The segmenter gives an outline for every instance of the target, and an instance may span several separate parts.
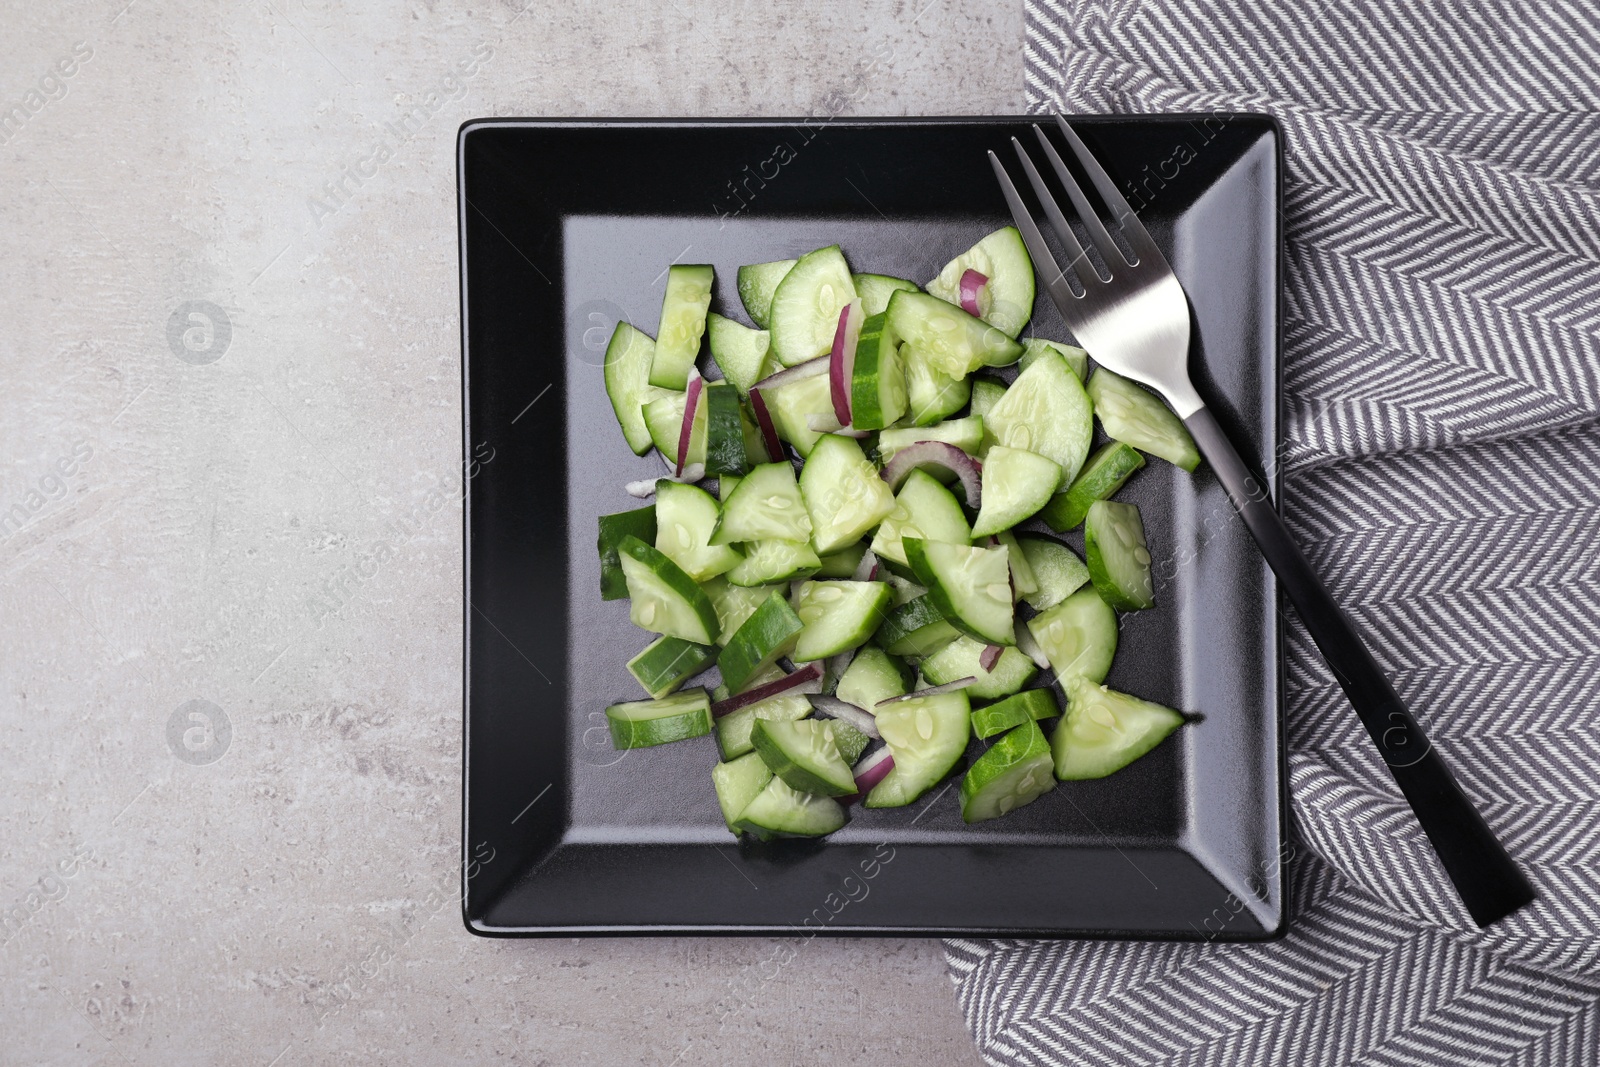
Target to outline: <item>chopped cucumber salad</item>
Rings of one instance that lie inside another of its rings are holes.
[[[960,788],[948,798],[969,824],[1005,816],[1068,781],[1112,775],[1154,749],[1186,720],[1178,711],[1104,686],[1118,646],[1118,613],[1158,607],[1150,546],[1161,542],[1134,504],[1111,498],[1154,457],[1191,472],[1200,458],[1182,422],[1152,393],[1089,362],[1082,348],[1021,334],[1032,313],[1037,278],[1020,234],[1010,226],[985,236],[926,283],[853,270],[840,245],[737,269],[736,291],[749,326],[719,305],[713,265],[670,265],[656,339],[621,322],[608,348],[604,382],[626,448],[660,452],[668,473],[626,488],[654,504],[599,517],[600,600],[626,599],[641,647],[617,650],[642,690],[605,708],[612,741],[622,750],[705,738],[710,783],[730,832],[759,838],[824,836],[846,825],[850,804],[873,809],[911,806],[960,770]],[[1055,536],[1082,528],[1082,555]]]

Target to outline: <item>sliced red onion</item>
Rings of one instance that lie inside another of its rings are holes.
[[[886,745],[878,748],[862,757],[852,770],[858,792],[851,796],[838,798],[841,803],[848,804],[858,801],[887,776],[894,766],[894,762],[891,750]]]
[[[686,462],[691,440],[694,418],[704,386],[704,380],[697,368],[691,367],[689,379],[687,385],[685,411],[680,431],[676,461],[676,474],[681,476]]]
[[[961,307],[974,317],[981,317],[978,300],[979,292],[989,281],[988,277],[973,269],[967,269],[962,275],[959,285],[959,302]]]
[[[877,573],[879,564],[876,556],[869,548],[864,553],[851,577],[852,581],[870,581],[874,579]]]
[[[763,437],[770,460],[778,462],[784,455],[781,441],[778,436],[763,397],[758,387],[753,386],[749,391],[748,395],[755,418]]]
[[[875,718],[871,713],[855,705],[834,697],[818,695],[808,697],[815,710],[822,714],[848,723],[872,739],[882,739]]]
[[[805,695],[820,693],[823,677],[822,665],[813,661],[784,677],[764,684],[714,703],[711,708],[713,717],[720,717],[771,697],[783,694]]]
[[[1025,623],[1021,623],[1014,628],[1018,649],[1028,656],[1038,668],[1048,670],[1051,666],[1048,658],[1033,637],[1031,631]]]
[[[893,697],[879,702],[875,705],[874,710],[899,702],[917,698],[941,695],[967,688],[975,684],[977,680],[975,676],[969,676],[941,685],[915,691],[901,696]]]
[[[881,476],[895,491],[914,468],[927,464],[936,464],[947,468],[957,475],[964,488],[967,504],[973,508],[981,507],[981,464],[971,456],[952,444],[936,441],[917,441],[899,450],[882,469]]]
[[[828,356],[821,356],[779,371],[758,382],[752,387],[752,391],[758,389],[769,391],[791,383],[829,372],[832,359]]]
[[[841,426],[851,423],[851,396],[855,358],[863,316],[861,302],[857,298],[841,309],[830,355],[830,389],[835,413]]]
[[[840,424],[835,413],[826,412],[807,415],[807,426],[811,431],[821,433],[829,433],[859,439],[865,439],[870,435],[870,431],[857,430],[850,426]]]
[[[853,660],[856,653],[856,649],[849,649],[830,658],[825,661],[825,674],[824,691],[827,695],[832,696],[838,682]]]
[[[992,672],[1003,652],[1002,646],[991,644],[987,644],[979,655],[979,666],[986,672]]]

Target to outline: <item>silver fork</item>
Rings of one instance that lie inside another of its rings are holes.
[[[1272,505],[1264,482],[1247,467],[1188,377],[1190,318],[1185,291],[1157,246],[1117,188],[1061,115],[1054,117],[1070,149],[1100,195],[1133,255],[1125,255],[1040,126],[1032,126],[1045,156],[1112,277],[1102,279],[1020,141],[1011,139],[1024,171],[1085,292],[1075,294],[999,158],[991,150],[989,157],[1013,216],[1051,296],[1076,339],[1101,366],[1157,390],[1181,418],[1268,562],[1412,807],[1468,911],[1479,926],[1486,926],[1532,900],[1535,892],[1457,784],[1448,767],[1404,705],[1357,632],[1304,557]]]

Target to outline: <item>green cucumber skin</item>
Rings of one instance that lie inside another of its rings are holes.
[[[1144,540],[1142,519],[1136,505],[1098,500],[1090,509],[1085,521],[1085,559],[1093,587],[1111,607],[1123,611],[1135,611],[1154,607],[1154,600],[1149,551]],[[1132,529],[1138,542],[1132,546],[1122,544],[1114,532],[1118,524]]]
[[[1039,517],[1056,532],[1065,532],[1082,524],[1091,506],[1097,501],[1111,498],[1132,475],[1145,466],[1145,460],[1138,450],[1121,441],[1112,441],[1104,445],[1089,457],[1077,478],[1062,492],[1056,495],[1039,513]]]
[[[789,751],[790,743],[825,729],[820,720],[811,719],[782,722],[757,718],[752,727],[751,740],[755,750],[772,771],[792,788],[800,792],[826,796],[849,796],[856,792],[849,766],[835,747],[833,766],[823,766],[825,759],[816,761],[816,768],[806,766]]]
[[[974,708],[971,713],[974,734],[982,740],[1004,732],[1031,720],[1041,720],[1059,716],[1061,712],[1053,690],[1048,688],[1036,688],[1022,691],[980,708]]]
[[[892,425],[904,415],[907,401],[905,375],[898,338],[883,313],[866,317],[860,332],[851,384],[852,426],[859,430],[880,430]]]
[[[1152,392],[1135,382],[1106,370],[1102,366],[1090,377],[1086,389],[1103,428],[1109,437],[1166,460],[1187,471],[1194,472],[1201,458],[1186,426],[1164,402]]]
[[[716,635],[720,630],[714,605],[704,591],[675,563],[666,555],[633,535],[627,535],[619,543],[619,555],[626,555],[649,568],[675,593],[684,599],[710,635]]]
[[[662,308],[660,325],[648,384],[674,390],[683,390],[686,386],[704,334],[714,278],[713,266],[677,264],[669,268]]]
[[[607,394],[626,441],[633,452],[642,456],[653,444],[642,413],[643,404],[663,392],[648,382],[654,356],[654,341],[625,321],[619,321],[607,346],[603,376]]]
[[[1038,669],[1029,657],[1013,646],[1005,646],[993,669],[985,672],[978,659],[986,646],[985,642],[963,635],[925,657],[919,665],[923,678],[933,685],[945,684],[966,677],[978,679],[966,690],[970,698],[990,699],[1008,696],[1019,691],[1037,675]]]
[[[938,423],[968,404],[971,391],[971,377],[954,378],[941,371],[911,345],[903,343],[901,353],[907,388],[907,412],[900,424],[923,427]]]
[[[761,836],[802,837],[824,836],[841,828],[846,821],[845,808],[832,798],[797,792],[775,775],[765,789],[752,800],[739,820],[740,828]]]
[[[855,544],[820,558],[820,566],[812,577],[819,579],[851,579],[868,547],[865,541],[859,541]]]
[[[909,564],[919,582],[928,588],[928,596],[934,605],[957,630],[978,641],[1006,646],[1014,645],[1014,609],[1009,617],[1011,621],[1008,633],[983,633],[970,619],[963,616],[945,582],[941,580],[928,555],[927,544],[937,544],[914,538],[901,538]],[[976,549],[982,552],[1005,551],[1002,549]],[[1009,588],[1009,567],[1007,567],[1007,585]]]
[[[959,631],[953,626],[928,595],[924,594],[896,608],[880,627],[874,639],[888,654],[895,656],[924,656],[959,636]]]
[[[737,273],[737,287],[740,298],[752,321],[763,330],[768,329],[771,302],[778,285],[798,260],[791,259],[741,266]]]
[[[1083,780],[1106,777],[1128,766],[1154,749],[1184,723],[1184,717],[1174,709],[1094,684],[1086,679],[1076,677],[1067,687],[1069,701],[1066,716],[1057,727],[1051,740],[1056,778],[1064,780]],[[1091,705],[1096,705],[1116,721],[1115,730],[1096,723],[1088,714]]]
[[[748,678],[778,658],[791,652],[804,626],[784,596],[775,592],[735,633],[718,657],[718,665],[724,680],[732,692],[738,692]]]
[[[654,505],[598,517],[598,549],[601,566],[601,595],[603,600],[627,599],[628,590],[619,559],[619,545],[624,538],[632,536],[650,544],[656,538],[656,522]]]
[[[971,377],[971,389],[969,415],[981,417],[986,414],[1004,394],[1007,387],[1006,383],[995,377],[985,374],[976,374]]]
[[[707,474],[725,474],[742,475],[748,472],[750,466],[745,447],[740,402],[737,393],[731,383],[707,383],[701,401],[707,405],[707,453],[704,467]]]
[[[997,444],[986,455],[981,476],[982,506],[972,526],[972,538],[996,535],[1031,517],[1049,502],[1060,481],[1061,469],[1055,461],[1036,453]]]
[[[745,808],[766,786],[772,778],[771,772],[754,752],[736,759],[719,763],[711,770],[719,804],[727,826],[736,836],[739,832],[738,821]]]
[[[844,761],[853,766],[871,742],[871,738],[849,723],[841,719],[824,719],[825,727],[829,732]]]
[[[801,587],[797,613],[805,625],[791,653],[795,663],[825,659],[866,643],[886,616],[893,592],[885,582],[832,581],[820,583],[809,582]],[[842,592],[844,596],[832,607],[818,599],[826,591]]]
[[[755,721],[759,719],[778,720],[796,720],[805,718],[812,713],[811,705],[804,696],[781,694],[714,719],[718,749],[723,760],[732,760],[753,752],[751,737]]]
[[[1029,720],[1010,731],[974,762],[963,779],[961,793],[963,820],[969,824],[1005,815],[1051,791],[1056,786],[1051,748],[1036,722]],[[1013,784],[1030,795],[1014,806],[1005,802],[1016,798],[1014,793],[1002,792],[998,803],[993,793],[997,787]]]
[[[671,694],[686,680],[708,667],[715,659],[718,651],[715,646],[697,644],[683,639],[662,635],[652,642],[627,664],[628,669],[651,698],[660,698]]]
[[[655,746],[707,735],[713,730],[709,694],[701,687],[664,698],[615,704],[606,708],[606,716],[614,748],[620,751],[629,749]],[[670,713],[657,716],[640,718],[629,715],[631,708],[653,709],[659,705]]]

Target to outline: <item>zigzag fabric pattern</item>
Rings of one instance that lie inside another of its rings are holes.
[[[1114,0],[1098,4],[1027,0],[1025,60],[1030,107],[1078,112],[1268,111],[1282,122],[1286,148],[1285,452],[1282,508],[1298,539],[1450,759],[1465,788],[1535,883],[1540,900],[1485,933],[1470,922],[1404,802],[1304,631],[1291,618],[1286,637],[1293,854],[1287,869],[1293,929],[1281,942],[1253,945],[949,940],[949,967],[979,1051],[992,1064],[1208,1067],[1267,1064],[1594,1065],[1600,1062],[1600,752],[1600,424],[1600,9],[1591,3],[1386,5],[1350,0],[1284,6],[1257,0]]]

